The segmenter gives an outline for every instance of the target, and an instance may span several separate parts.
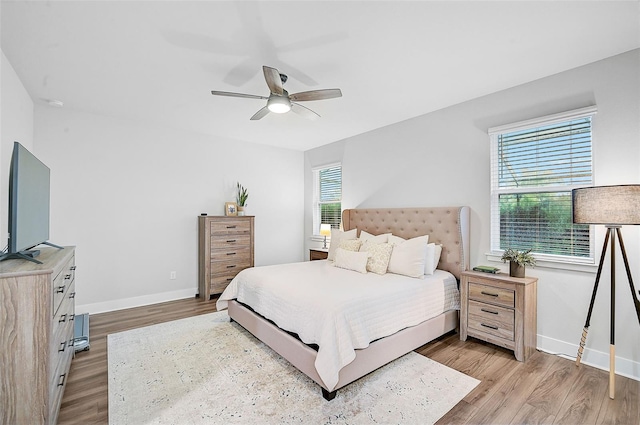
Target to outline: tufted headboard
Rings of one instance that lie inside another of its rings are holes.
[[[438,268],[451,272],[459,281],[461,272],[469,269],[469,232],[470,211],[468,206],[460,207],[404,208],[349,209],[342,211],[342,224],[345,231],[358,228],[358,236],[362,230],[374,235],[389,233],[407,239],[423,235],[429,235],[429,243],[433,242],[444,245]]]

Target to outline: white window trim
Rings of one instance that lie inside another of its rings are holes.
[[[317,232],[320,226],[318,225],[321,224],[317,221],[319,218],[316,214],[316,206],[318,202],[319,196],[319,183],[318,179],[319,175],[319,171],[328,168],[338,167],[338,166],[342,168],[342,162],[333,162],[317,166],[312,168],[313,194],[312,217],[312,227],[313,225],[311,240],[317,240],[324,241],[324,237]],[[330,241],[330,236],[327,236],[327,241]]]
[[[488,133],[490,140],[491,182],[490,218],[491,222],[490,233],[490,244],[491,250],[485,254],[488,261],[502,262],[501,257],[504,250],[494,249],[496,245],[494,230],[499,224],[499,214],[493,214],[494,208],[497,208],[499,194],[494,191],[493,185],[494,177],[497,167],[494,167],[494,162],[497,155],[497,136],[501,134],[523,130],[542,125],[548,125],[595,115],[597,111],[596,105],[587,107],[500,126],[489,128]],[[595,231],[594,226],[590,226],[590,256],[584,259],[546,254],[535,254],[536,262],[536,267],[569,270],[596,273],[595,254]],[[537,188],[528,187],[520,188],[503,189],[499,193],[521,193],[567,191],[577,188],[584,187],[584,185],[568,185],[564,186],[548,186]],[[595,180],[595,161],[592,157],[593,166],[592,171],[592,185]],[[592,156],[595,148],[594,135],[592,130]]]

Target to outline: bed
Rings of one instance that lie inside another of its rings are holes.
[[[341,271],[326,261],[318,261],[248,269],[238,274],[218,300],[218,309],[227,308],[230,317],[320,385],[324,399],[332,400],[339,389],[378,368],[436,338],[457,328],[458,324],[458,304],[451,302],[451,285],[456,292],[461,272],[469,268],[469,207],[437,207],[431,208],[354,209],[346,210],[341,214],[344,231],[356,229],[359,236],[363,231],[373,235],[389,233],[406,239],[429,234],[429,241],[443,246],[436,273],[419,279],[402,277],[389,273],[381,276],[370,273],[361,275],[352,271]],[[395,310],[378,302],[363,313],[367,320],[355,319],[353,323],[341,319],[349,316],[355,304],[369,305],[370,291],[376,285],[385,288],[403,288],[393,293]],[[403,297],[429,299],[442,306],[443,310],[423,320],[411,310]],[[304,310],[317,328],[307,327],[293,317],[294,310]],[[341,285],[353,293],[340,298],[336,289]],[[277,301],[276,307],[266,308],[262,305],[272,298]],[[379,322],[382,330],[375,327],[359,327],[364,323],[370,324]],[[364,302],[347,303],[355,295]],[[424,292],[426,286],[438,288],[428,293]],[[331,306],[330,301],[340,305],[340,310]],[[299,287],[285,281],[300,282]],[[443,282],[426,285],[426,281]],[[340,284],[345,279],[349,279],[347,285]],[[388,322],[392,314],[394,323]],[[302,279],[298,273],[305,273]]]

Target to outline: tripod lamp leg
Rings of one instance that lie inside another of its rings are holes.
[[[610,399],[614,399],[615,393],[615,345],[610,345],[610,365],[609,388],[609,395]]]
[[[580,342],[578,351],[576,359],[576,366],[580,366],[581,359],[586,341],[586,339],[588,331],[588,327],[584,327],[583,330],[582,336]]]

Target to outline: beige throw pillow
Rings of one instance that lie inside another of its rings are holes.
[[[393,246],[387,243],[376,243],[371,240],[366,240],[360,249],[361,252],[368,252],[369,256],[366,267],[368,271],[381,275],[386,273],[392,252]]]

